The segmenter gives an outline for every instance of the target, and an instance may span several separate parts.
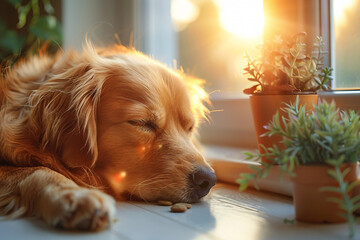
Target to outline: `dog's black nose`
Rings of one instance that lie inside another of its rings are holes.
[[[210,190],[216,183],[217,182],[217,178],[215,174],[210,170],[204,167],[200,167],[193,173],[192,177],[192,181],[194,185],[194,189],[196,194],[198,198],[199,199],[206,195]]]

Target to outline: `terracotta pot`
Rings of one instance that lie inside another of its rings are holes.
[[[259,137],[267,131],[264,126],[268,125],[274,115],[278,110],[280,115],[280,120],[284,113],[279,109],[287,106],[283,103],[291,104],[289,103],[295,103],[297,96],[299,96],[299,100],[301,105],[305,105],[306,110],[313,109],[313,104],[317,104],[318,98],[317,94],[306,94],[308,95],[254,95],[250,96],[250,100],[253,117],[257,138],[260,153],[264,153],[263,148],[259,147],[261,143],[266,147],[271,147],[276,143],[282,150],[283,146],[278,142],[283,139],[279,136],[265,137]],[[271,161],[263,157],[262,161],[269,162]]]
[[[357,180],[358,184],[354,189],[353,194],[353,196],[355,196],[360,195],[360,179]],[[355,210],[355,213],[359,215],[360,215],[360,208],[359,208]],[[356,203],[360,203],[360,200],[356,202]]]
[[[339,186],[336,180],[333,179],[327,172],[331,167],[327,165],[300,165],[295,168],[296,177],[292,178],[293,188],[293,194],[295,210],[295,216],[296,220],[314,223],[335,223],[346,222],[346,219],[338,214],[345,211],[340,209],[337,203],[330,202],[326,199],[330,197],[341,198],[341,194],[330,192],[320,191],[320,187],[331,186]],[[357,180],[357,172],[358,166],[354,163],[349,164],[344,164],[341,168],[342,171],[349,167],[351,170],[345,178],[345,181],[352,182]]]

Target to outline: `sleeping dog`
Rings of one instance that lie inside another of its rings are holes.
[[[132,49],[116,45],[109,48],[96,49],[89,42],[82,53],[70,52],[53,56],[42,54],[20,61],[13,67],[5,69],[0,77],[0,214],[13,218],[24,216],[33,216],[41,218],[50,225],[68,229],[101,230],[111,225],[115,212],[115,200],[136,199],[147,201],[168,200],[175,202],[195,202],[207,194],[216,181],[216,176],[199,151],[195,138],[198,122],[207,115],[208,111],[204,104],[208,96],[202,88],[203,81],[186,75],[181,70],[173,70],[158,62]]]

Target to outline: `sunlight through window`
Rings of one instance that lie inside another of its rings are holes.
[[[249,87],[251,83],[243,76],[243,69],[247,63],[244,57],[245,52],[251,53],[257,51],[256,46],[263,41],[264,19],[263,0],[172,0],[171,13],[172,19],[174,26],[178,32],[179,54],[179,64],[190,74],[206,80],[206,90],[209,92],[217,91],[242,93],[242,89]]]
[[[360,59],[360,47],[357,40],[360,38],[360,32],[356,30],[360,23],[360,18],[359,14],[360,6],[360,1],[356,0],[333,0],[334,27],[335,45],[335,59],[335,80],[333,83],[334,88],[360,88],[360,70],[358,66]]]
[[[173,21],[174,26],[177,31],[180,31],[184,29],[190,23],[196,19],[199,13],[199,11],[196,5],[194,4],[189,0],[172,0],[171,7],[171,17]]]
[[[336,24],[346,24],[347,20],[347,17],[346,17],[348,13],[354,5],[356,1],[357,0],[335,0],[333,1],[334,7],[333,6],[334,12],[334,18],[336,22]]]
[[[224,29],[233,34],[239,37],[246,38],[254,38],[258,37],[262,35],[264,23],[263,4],[263,0],[216,0],[219,9],[220,21]]]

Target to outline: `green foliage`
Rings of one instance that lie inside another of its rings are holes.
[[[237,181],[240,185],[241,192],[246,189],[251,181],[257,189],[257,180],[266,177],[272,166],[276,165],[283,173],[294,175],[293,169],[298,165],[324,164],[334,167],[328,171],[329,175],[340,184],[336,187],[325,187],[320,190],[324,191],[328,191],[340,194],[343,198],[331,198],[327,200],[337,203],[346,213],[342,216],[348,221],[350,236],[354,236],[354,224],[360,221],[360,218],[355,218],[353,214],[355,210],[360,209],[360,194],[350,199],[349,194],[357,184],[356,182],[352,183],[345,181],[345,176],[349,173],[349,169],[341,171],[340,166],[345,163],[355,163],[359,161],[360,153],[360,116],[353,111],[346,112],[338,110],[334,102],[329,104],[325,101],[318,105],[314,105],[314,111],[306,111],[305,106],[299,105],[299,97],[296,102],[291,104],[286,104],[286,107],[281,109],[286,115],[281,118],[277,112],[270,123],[266,128],[269,130],[262,136],[282,136],[281,143],[286,147],[281,151],[278,146],[268,147],[262,146],[265,153],[247,153],[247,160],[253,160],[257,161],[262,157],[269,159],[272,163],[263,163],[263,166],[256,168],[254,173],[243,173]]]
[[[274,115],[273,119],[268,127],[269,131],[264,134],[264,136],[283,136],[282,143],[285,145],[286,149],[280,152],[268,151],[266,158],[273,159],[275,163],[283,165],[292,165],[292,162],[303,164],[320,163],[327,163],[332,162],[332,165],[338,165],[344,162],[357,162],[360,152],[360,125],[359,116],[354,111],[346,112],[340,112],[333,103],[324,102],[314,107],[314,113],[305,111],[305,106],[300,106],[297,101],[294,105],[288,105],[283,110],[288,116],[280,119],[279,114]]]
[[[262,167],[250,166],[248,167],[256,171],[253,173],[241,173],[240,176],[240,180],[239,178],[236,182],[241,185],[240,186],[239,189],[240,191],[244,191],[248,186],[249,182],[252,180],[256,180],[254,181],[253,181],[254,187],[259,190],[259,188],[256,181],[258,179],[265,178],[267,177],[272,166],[271,164],[264,163]]]
[[[323,187],[319,190],[322,191],[331,192],[341,194],[342,199],[340,198],[330,198],[326,200],[333,202],[339,205],[340,209],[344,210],[344,213],[338,213],[345,219],[347,219],[349,227],[349,236],[350,238],[354,237],[355,231],[355,224],[360,222],[360,217],[355,217],[354,214],[355,211],[360,208],[360,195],[355,196],[351,198],[348,196],[351,196],[351,192],[355,186],[359,185],[360,182],[356,181],[351,183],[346,182],[345,179],[346,175],[349,173],[350,169],[348,168],[342,172],[339,165],[338,167],[336,163],[333,169],[328,170],[329,175],[336,180],[340,185],[336,187]]]
[[[295,219],[288,219],[286,218],[282,221],[286,224],[295,224]]]
[[[264,153],[255,154],[247,153],[247,160],[258,160],[262,157],[271,160],[271,163],[263,163],[262,170],[252,174],[243,174],[238,181],[241,185],[241,189],[246,189],[245,185],[250,181],[255,181],[266,176],[264,171],[274,165],[278,166],[283,172],[292,175],[295,166],[301,164],[326,164],[334,166],[339,166],[343,163],[356,162],[359,160],[360,152],[360,116],[353,111],[347,112],[342,112],[337,109],[334,103],[329,104],[325,101],[318,105],[314,105],[314,112],[306,111],[304,106],[300,106],[298,98],[294,104],[286,104],[286,107],[281,109],[287,115],[281,118],[277,112],[268,126],[265,127],[269,130],[262,136],[282,136],[281,143],[286,147],[281,151],[277,145],[267,148],[263,145]]]
[[[268,41],[260,46],[261,56],[254,59],[246,53],[248,64],[244,69],[245,73],[249,76],[248,79],[256,84],[252,87],[244,90],[244,94],[252,94],[257,93],[266,94],[304,92],[315,92],[319,90],[328,88],[327,84],[331,79],[332,69],[324,66],[323,61],[325,52],[323,49],[324,45],[322,37],[316,37],[311,54],[307,54],[306,44],[303,39],[306,33],[299,33],[293,37],[290,41],[283,40],[280,36],[276,36],[272,41]]]
[[[45,45],[46,45],[48,51],[55,52],[61,44],[62,34],[61,26],[58,20],[52,15],[54,10],[49,0],[3,0],[17,10],[18,16],[17,30],[23,29],[23,32],[15,31],[10,29],[6,26],[5,22],[0,19],[0,35],[2,36],[0,39],[0,58],[13,62],[22,57],[32,54]],[[41,15],[41,6],[45,11],[47,15]]]

